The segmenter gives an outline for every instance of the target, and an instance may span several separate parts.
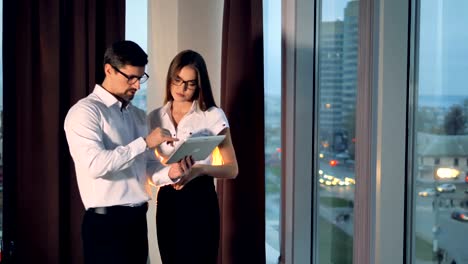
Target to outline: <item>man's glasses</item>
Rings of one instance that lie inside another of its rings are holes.
[[[127,78],[127,82],[129,85],[133,85],[134,84],[138,81],[142,84],[146,82],[149,78],[149,75],[146,73],[145,73],[141,76],[130,76],[124,73],[117,68],[118,67],[112,66],[116,71],[122,75]]]
[[[176,85],[177,86],[184,86],[184,89],[195,90],[198,84],[196,79],[194,80],[189,80],[185,81],[179,77],[174,77],[176,78],[172,78],[172,84]]]

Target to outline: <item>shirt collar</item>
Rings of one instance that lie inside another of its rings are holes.
[[[191,113],[201,114],[199,115],[203,114],[203,112],[200,108],[197,100],[194,100],[192,103],[191,109],[189,110],[187,114],[193,114]],[[164,107],[163,105],[162,112],[163,116],[166,115],[171,115],[171,111],[172,101],[168,101]]]
[[[118,100],[115,96],[105,89],[100,85],[96,84],[94,89],[93,92],[95,94],[100,98],[107,107],[109,107],[115,104],[118,104],[119,107],[122,108],[122,102]],[[125,108],[129,108],[128,107],[130,104],[131,103],[127,104]]]

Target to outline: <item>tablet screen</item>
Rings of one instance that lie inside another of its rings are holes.
[[[226,135],[218,135],[216,136],[209,136],[195,137],[187,138],[171,155],[165,163],[168,164],[178,162],[187,156],[192,156],[195,161],[205,160],[212,152],[224,139]]]

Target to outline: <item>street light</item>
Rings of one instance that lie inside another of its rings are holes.
[[[438,180],[449,180],[457,178],[460,173],[461,172],[457,169],[453,168],[450,168],[438,167],[435,173],[435,179]]]

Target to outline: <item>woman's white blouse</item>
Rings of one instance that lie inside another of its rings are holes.
[[[203,112],[198,105],[198,101],[195,100],[190,110],[180,121],[176,130],[171,113],[171,108],[172,102],[168,102],[166,105],[151,112],[148,116],[148,121],[151,131],[157,127],[161,127],[169,130],[172,136],[180,139],[172,146],[171,144],[163,143],[157,149],[159,153],[164,157],[168,157],[186,138],[193,137],[203,136],[218,135],[220,132],[229,127],[228,121],[222,109],[217,107],[212,107]],[[195,162],[198,164],[211,164],[211,155],[206,160]],[[160,173],[168,173],[168,170],[164,170]]]

